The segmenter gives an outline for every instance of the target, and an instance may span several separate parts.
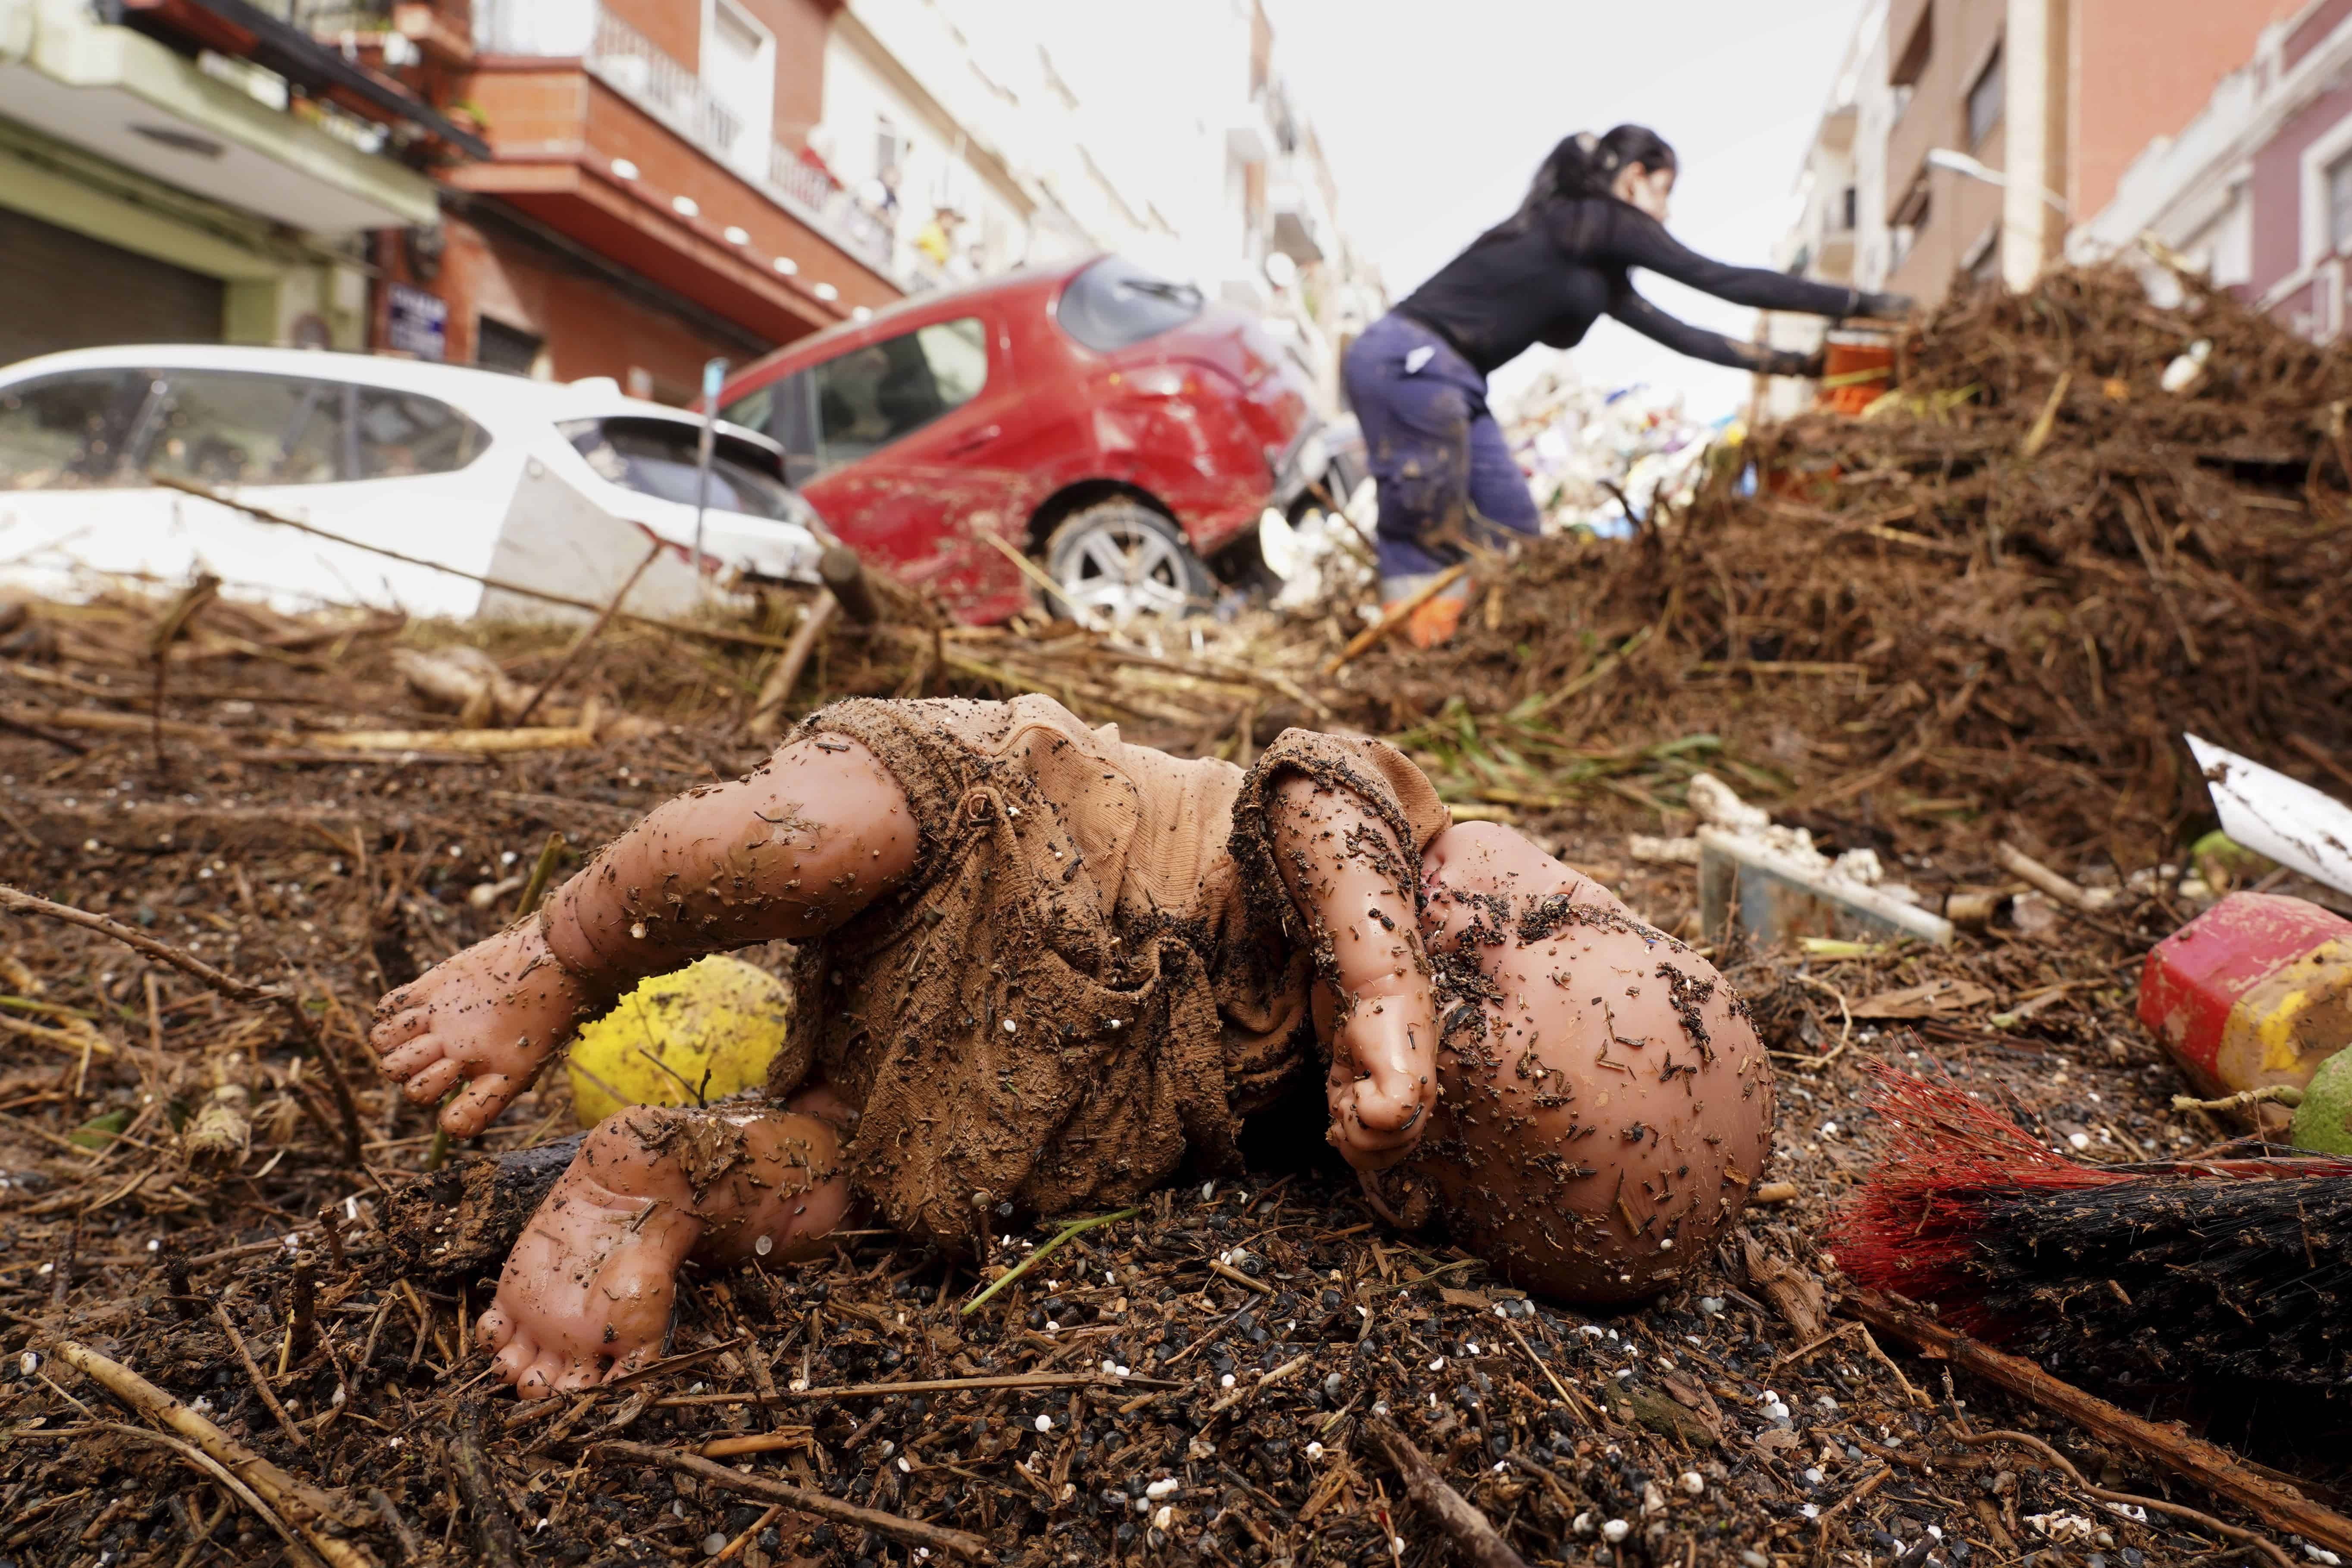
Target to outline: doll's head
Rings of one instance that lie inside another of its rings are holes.
[[[1744,1207],[1769,1154],[1775,1096],[1769,1060],[1739,1002],[1713,967],[1680,942],[1638,921],[1613,895],[1508,828],[1468,823],[1442,833],[1426,852],[1423,934],[1438,979],[1440,1103],[1413,1158],[1380,1180],[1383,1197],[1407,1222],[1440,1215],[1455,1237],[1528,1289],[1582,1301],[1649,1295],[1709,1250]]]

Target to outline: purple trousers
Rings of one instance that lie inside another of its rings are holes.
[[[1436,332],[1410,318],[1391,311],[1369,329],[1347,352],[1342,369],[1347,394],[1362,428],[1368,458],[1378,489],[1377,554],[1384,580],[1425,576],[1463,558],[1463,542],[1497,547],[1515,535],[1536,535],[1541,521],[1528,489],[1486,402],[1486,380]]]

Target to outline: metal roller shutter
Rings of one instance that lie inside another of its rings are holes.
[[[0,365],[57,350],[123,343],[221,341],[226,288],[220,280],[150,258],[9,210],[0,210]]]

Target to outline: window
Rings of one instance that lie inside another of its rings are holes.
[[[787,481],[798,487],[821,473],[813,395],[814,371],[803,371],[771,383],[721,409],[725,420],[764,433],[783,448]]]
[[[854,349],[815,367],[811,374],[817,416],[816,431],[821,466],[827,468],[856,460],[914,431],[971,400],[985,384],[987,365],[986,331],[979,318],[960,318]]]
[[[1199,289],[1160,279],[1121,258],[1108,256],[1083,270],[1066,285],[1054,309],[1058,324],[1076,342],[1101,353],[1137,344],[1193,320],[1202,310],[1203,300]]]
[[[2352,154],[2347,154],[2328,166],[2326,177],[2330,249],[2339,253],[2352,248]]]
[[[1856,227],[1858,219],[1858,188],[1850,184],[1843,188],[1841,198],[1839,227],[1843,231],[1851,232]]]
[[[772,100],[775,79],[772,39],[766,30],[730,0],[707,0],[707,26],[701,56],[701,76],[712,93],[728,112],[728,122],[722,128],[730,160],[757,175],[764,175],[772,145]]]
[[[124,441],[142,403],[149,379],[141,372],[125,369],[76,373],[47,377],[0,390],[0,489],[31,489],[83,487],[122,482],[127,473],[122,465]]]
[[[434,398],[381,388],[362,387],[357,390],[353,423],[358,479],[379,479],[457,472],[468,465],[489,446],[489,435],[461,412]]]
[[[1997,45],[1993,54],[1969,89],[1966,100],[1968,144],[1972,149],[1979,147],[2002,119],[2005,102],[2005,88],[2002,52]]]
[[[625,416],[567,422],[559,428],[602,479],[639,493],[691,507],[698,497],[699,423]],[[799,521],[801,508],[777,472],[774,455],[740,437],[721,437],[715,443],[706,500],[709,509],[777,521]]]
[[[149,470],[212,484],[292,485],[331,482],[346,477],[346,384],[296,377],[233,372],[178,371],[165,373],[163,394],[147,418],[142,462]]]
[[[542,338],[485,315],[478,317],[476,363],[480,368],[529,377],[535,374],[543,344]]]

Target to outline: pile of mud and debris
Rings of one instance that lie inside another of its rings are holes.
[[[1709,734],[1740,761],[1740,788],[1868,818],[1922,842],[1994,830],[2069,864],[2089,857],[2128,869],[2160,861],[2204,805],[2179,734],[2190,730],[2340,793],[2352,782],[2352,626],[2336,609],[2352,569],[2352,445],[2344,427],[2352,356],[2312,345],[2226,296],[2192,284],[2179,310],[2158,310],[2132,273],[2120,269],[2056,273],[2027,295],[1979,290],[1949,302],[1903,345],[1898,386],[1861,419],[1821,413],[1757,433],[1742,462],[1725,460],[1691,506],[1625,546],[1567,538],[1541,541],[1492,576],[1458,643],[1433,658],[1387,648],[1349,671],[1353,716],[1370,729],[1456,733],[1465,778],[1497,801],[1557,796],[1581,753]]]
[[[2191,315],[2156,311],[2127,279],[2063,274],[2031,296],[1962,300],[1908,343],[1898,395],[1866,421],[1808,421],[1757,437],[1758,495],[1727,467],[1684,512],[1622,545],[1547,541],[1487,582],[1454,648],[1347,650],[1360,620],[1201,626],[1128,643],[1059,626],[955,629],[903,603],[882,624],[795,638],[790,606],[752,626],[457,628],[109,590],[80,603],[20,605],[0,623],[0,883],[115,923],[147,949],[18,904],[0,929],[0,1564],[793,1563],[1411,1563],[1675,1564],[2322,1563],[2352,1549],[2342,1397],[2263,1383],[2122,1390],[2129,1415],[2013,1358],[1996,1366],[1844,1280],[1827,1238],[1885,1142],[1870,1062],[1946,1078],[2084,1162],[2138,1163],[2226,1144],[2231,1128],[2170,1104],[2177,1074],[2132,1016],[2140,959],[2190,912],[2177,879],[2142,877],[2205,823],[2177,731],[2198,731],[2325,784],[2352,759],[2352,639],[2323,613],[2352,539],[2336,416],[2352,368],[2201,294]],[[1868,848],[1927,899],[1992,893],[1948,950],[1877,941],[1707,948],[1745,996],[1781,1075],[1777,1152],[1741,1231],[1659,1300],[1601,1313],[1528,1300],[1440,1240],[1399,1236],[1370,1213],[1307,1114],[1253,1124],[1246,1180],[1176,1187],[1108,1224],[1019,1227],[999,1257],[1036,1258],[1007,1280],[866,1232],[806,1266],[689,1270],[667,1358],[622,1386],[521,1407],[497,1393],[468,1331],[496,1281],[495,1246],[418,1255],[401,1226],[428,1166],[559,1149],[575,1123],[568,1084],[551,1074],[473,1148],[439,1148],[426,1115],[373,1079],[362,1037],[376,997],[510,919],[551,833],[560,873],[667,795],[751,765],[775,723],[831,695],[1045,692],[1171,750],[1244,759],[1293,721],[1391,732],[1438,778],[1458,816],[1515,820],[1662,926],[1699,937],[1692,869],[1635,853],[1689,828],[1703,771],[1837,853]],[[2102,888],[2095,909],[2010,897],[2004,840]],[[2165,367],[2200,338],[2206,387],[2164,392]]]

